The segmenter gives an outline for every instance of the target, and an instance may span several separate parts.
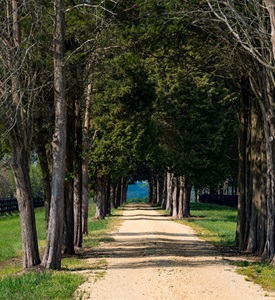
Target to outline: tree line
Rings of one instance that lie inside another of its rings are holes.
[[[45,268],[60,269],[62,253],[73,254],[82,244],[82,235],[88,233],[88,198],[93,197],[97,204],[96,218],[103,218],[110,213],[111,206],[118,207],[126,200],[127,185],[136,180],[149,180],[149,201],[168,209],[175,218],[190,216],[190,193],[192,185],[197,192],[204,187],[216,191],[228,179],[238,179],[239,191],[238,218],[236,242],[240,250],[262,254],[264,258],[272,261],[275,252],[274,223],[274,78],[273,36],[274,32],[274,1],[246,1],[237,4],[230,1],[206,0],[202,1],[108,0],[103,1],[57,0],[53,2],[6,0],[2,5],[0,13],[2,23],[0,38],[1,156],[9,155],[15,182],[20,213],[23,251],[23,267],[28,268],[41,263]],[[32,151],[37,153],[43,177],[47,239],[45,252],[41,262],[39,256],[29,171]]]

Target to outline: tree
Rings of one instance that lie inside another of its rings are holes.
[[[274,163],[274,145],[273,140],[275,124],[273,104],[274,74],[274,64],[273,47],[272,43],[274,32],[272,1],[263,1],[267,6],[266,8],[260,1],[252,1],[241,3],[233,3],[230,1],[207,1],[212,14],[210,20],[215,20],[212,25],[216,32],[219,30],[217,24],[221,27],[225,29],[221,39],[232,45],[237,49],[237,55],[240,59],[239,64],[242,68],[244,74],[243,78],[247,78],[252,96],[246,95],[244,99],[249,99],[254,102],[244,102],[244,108],[251,106],[251,121],[253,132],[246,132],[246,136],[253,144],[253,155],[249,158],[243,155],[241,162],[248,162],[242,166],[242,179],[252,178],[253,185],[248,187],[255,189],[249,194],[243,189],[241,196],[246,194],[248,197],[240,197],[239,206],[237,240],[241,248],[246,248],[250,251],[254,251],[262,253],[264,259],[272,260],[274,256],[275,250],[274,232],[275,228],[274,219],[274,198],[275,194],[274,185],[275,164]],[[255,129],[258,133],[263,132],[263,136],[262,140],[265,144],[263,148],[264,153],[263,157],[259,156],[259,143],[255,137]],[[251,161],[252,157],[256,158],[263,162],[261,171],[257,165]],[[245,126],[245,122],[250,122],[249,118],[243,118],[241,126]],[[248,188],[247,183],[242,182],[240,188]],[[257,238],[264,235],[264,249],[262,239]],[[257,227],[253,220],[258,219]],[[250,176],[244,178],[244,173]],[[249,62],[244,66],[243,61]],[[266,212],[267,218],[262,217]],[[249,110],[242,112],[242,116]],[[248,165],[252,169],[245,169]],[[258,204],[259,194],[261,200]],[[271,34],[271,40],[269,34]]]
[[[128,173],[135,169],[136,165],[144,159],[152,143],[150,135],[151,113],[154,96],[154,89],[152,83],[148,80],[148,76],[142,62],[137,54],[130,52],[121,54],[119,51],[118,56],[112,57],[113,53],[97,68],[105,76],[98,77],[94,74],[95,78],[101,79],[94,81],[94,87],[98,93],[94,96],[92,116],[94,124],[94,129],[97,133],[96,138],[92,146],[90,156],[90,172],[94,177],[94,181],[97,185],[99,193],[97,199],[100,199],[105,186],[104,182],[108,181],[109,176],[113,183],[118,185],[117,192],[124,196],[116,199],[125,199],[125,194],[126,190]],[[98,212],[103,210],[104,205],[98,200]],[[104,217],[104,213],[100,214],[100,218]]]
[[[61,256],[63,232],[64,208],[64,191],[65,169],[66,130],[66,109],[65,86],[64,61],[64,40],[65,36],[64,19],[64,0],[55,0],[54,3],[55,20],[54,33],[54,69],[55,113],[55,130],[52,143],[53,162],[52,177],[52,190],[49,222],[47,232],[47,239],[45,253],[42,261],[42,265],[48,268],[55,269],[60,269],[61,265]]]
[[[5,1],[1,15],[4,21],[1,31],[1,51],[0,53],[1,65],[0,73],[2,78],[0,82],[1,108],[1,121],[10,145],[11,153],[11,160],[10,162],[16,185],[16,194],[19,207],[22,238],[23,268],[28,268],[40,263],[36,230],[34,210],[29,172],[30,159],[32,139],[32,109],[35,98],[34,88],[36,80],[37,73],[31,62],[31,58],[34,48],[35,33],[38,22],[38,12],[33,8],[31,3],[20,3],[16,0]],[[21,26],[21,18],[24,19],[24,25]]]

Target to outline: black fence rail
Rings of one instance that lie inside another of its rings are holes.
[[[17,212],[19,210],[18,207],[18,203],[16,198],[0,198],[0,215],[6,214],[7,213],[9,214],[13,212]],[[42,198],[36,197],[37,198],[33,198],[34,207],[43,207],[44,205],[44,201]]]
[[[203,194],[199,196],[199,201],[203,203],[208,203],[227,206],[233,207],[237,207],[238,203],[238,195],[229,195],[211,194]]]

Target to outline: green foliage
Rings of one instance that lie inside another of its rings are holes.
[[[235,103],[236,103],[236,96],[232,87],[228,86],[225,80],[216,78],[204,72],[193,70],[194,66],[190,63],[185,69],[171,60],[165,60],[164,67],[156,62],[155,67],[151,74],[155,79],[157,83],[157,92],[156,111],[154,118],[157,125],[158,137],[158,148],[154,148],[155,152],[152,158],[156,167],[160,169],[159,162],[166,161],[166,167],[178,174],[184,174],[189,176],[195,186],[200,187],[204,187],[208,186],[215,187],[222,182],[228,177],[236,176],[237,136],[237,123]]]
[[[110,173],[115,177],[115,175],[120,176],[127,173],[135,164],[135,162],[144,160],[151,146],[150,134],[151,132],[151,119],[152,102],[154,98],[154,89],[153,85],[149,80],[143,64],[135,54],[131,53],[125,53],[107,61],[100,67],[104,69],[104,76],[101,76],[99,81],[95,81],[95,88],[98,90],[93,103],[93,110],[94,129],[98,132],[90,153],[91,169],[92,173],[100,177]]]

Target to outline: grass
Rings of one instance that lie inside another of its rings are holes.
[[[90,222],[88,224],[88,228],[89,234],[88,236],[84,236],[83,241],[83,247],[90,247],[97,246],[102,242],[109,242],[113,240],[113,238],[111,238],[109,233],[115,229],[120,223],[121,222],[117,219],[120,215],[119,213],[119,209],[112,209],[112,214],[105,219],[101,220],[93,220],[93,216],[95,215],[95,206],[94,204],[89,206],[89,216],[91,216]]]
[[[32,272],[20,275],[13,276],[9,276],[1,279],[0,290],[0,299],[5,300],[21,300],[26,299],[30,300],[43,299],[56,299],[61,300],[74,299],[74,294],[76,289],[83,281],[83,276],[70,274],[67,272],[59,272],[45,271],[43,272]]]
[[[0,262],[6,261],[13,258],[21,256],[22,250],[20,224],[19,213],[15,213],[11,215],[0,216],[0,236],[5,238],[1,238],[0,243]],[[45,229],[45,225],[44,221],[45,217],[44,209],[36,209],[36,220],[38,237],[39,243],[39,247],[42,248],[45,244],[46,236]]]
[[[21,254],[22,256],[21,243],[20,221],[18,213],[12,215],[2,216],[0,219],[0,234],[2,237],[0,245],[0,299],[18,300],[33,299],[74,299],[74,294],[77,287],[86,280],[83,275],[78,274],[72,271],[77,271],[90,269],[94,271],[94,280],[98,280],[103,278],[106,272],[107,263],[103,258],[90,265],[80,256],[76,256],[63,258],[61,263],[62,271],[30,271],[17,273],[21,268]],[[95,204],[91,204],[89,210],[89,236],[84,236],[83,243],[83,247],[90,247],[95,246],[104,241],[105,242],[111,240],[108,233],[114,229],[118,223],[118,211],[115,210],[113,215],[108,217],[104,220],[93,220],[93,216],[95,211]],[[39,245],[40,250],[43,250],[46,241],[44,209],[36,209],[36,220]],[[78,295],[80,299],[82,295]]]
[[[275,289],[275,269],[274,267],[267,263],[259,263],[261,262],[250,263],[246,261],[238,263],[233,263],[239,267],[237,270],[238,273],[246,276],[248,281],[249,280],[250,280],[262,286],[263,288],[267,290],[274,291]]]
[[[235,237],[237,218],[237,212],[235,208],[233,208],[211,204],[191,203],[191,213],[192,217],[179,222],[185,223],[193,228],[196,232],[199,237],[218,246],[228,247],[229,246],[234,246],[235,241]]]

